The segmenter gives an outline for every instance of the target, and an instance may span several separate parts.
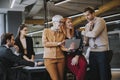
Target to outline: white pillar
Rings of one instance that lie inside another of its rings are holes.
[[[0,14],[0,37],[1,35],[2,34],[4,33],[4,14]]]
[[[1,36],[1,34],[5,33],[4,32],[4,14],[0,14],[0,38]],[[1,39],[0,40],[0,46],[1,44]]]

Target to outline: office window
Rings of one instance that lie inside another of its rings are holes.
[[[113,56],[111,63],[111,67],[114,68],[120,68],[120,59],[119,61],[120,57],[120,30],[115,30],[117,31],[111,31],[108,33],[109,41],[109,45],[110,49],[112,49],[114,53]]]

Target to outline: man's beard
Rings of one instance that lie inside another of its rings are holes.
[[[13,47],[12,43],[11,45],[10,43],[9,47]]]
[[[93,18],[89,19],[87,20],[90,21],[94,20],[94,18]]]

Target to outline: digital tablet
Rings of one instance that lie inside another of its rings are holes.
[[[71,45],[74,45],[74,49],[78,49],[80,44],[81,39],[66,39],[65,42],[65,46],[66,48],[70,48]]]

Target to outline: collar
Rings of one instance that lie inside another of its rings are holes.
[[[10,47],[7,45],[3,45],[8,48]]]
[[[90,21],[94,21],[98,18],[96,17],[94,17],[94,19]],[[89,20],[88,22],[90,22]]]
[[[58,29],[55,29],[52,25],[51,30],[52,30],[56,32],[62,32],[61,28],[57,30]]]
[[[98,18],[96,17],[92,20],[94,21]]]

